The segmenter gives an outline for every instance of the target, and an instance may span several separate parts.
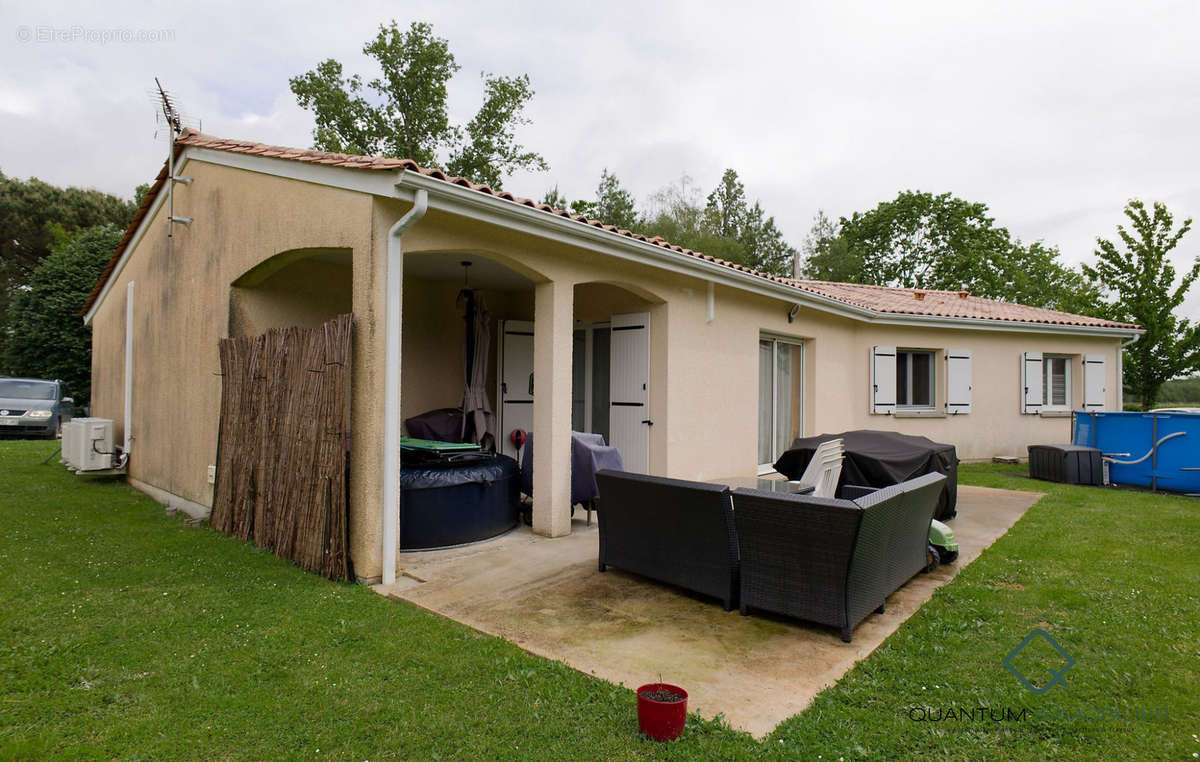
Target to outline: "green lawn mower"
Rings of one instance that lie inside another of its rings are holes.
[[[928,563],[925,572],[931,572],[942,564],[954,563],[959,554],[959,546],[952,530],[948,525],[935,519],[931,521],[927,551],[927,559]]]

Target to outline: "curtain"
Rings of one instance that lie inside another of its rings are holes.
[[[481,294],[475,290],[467,296],[468,309],[464,318],[470,321],[473,317],[473,324],[466,327],[473,340],[464,342],[464,374],[466,385],[462,400],[464,437],[468,418],[473,423],[475,442],[482,443],[486,435],[491,435],[494,442],[495,421],[488,397],[486,386],[488,374],[488,362],[490,343],[490,315]]]

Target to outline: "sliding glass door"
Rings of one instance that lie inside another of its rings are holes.
[[[803,344],[797,341],[773,338],[761,338],[759,345],[759,397],[758,464],[769,467],[803,432]]]

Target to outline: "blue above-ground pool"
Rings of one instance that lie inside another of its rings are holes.
[[[1109,476],[1112,483],[1140,486],[1182,492],[1200,493],[1200,413],[1089,412],[1077,411],[1073,413],[1073,444],[1099,448],[1106,459],[1110,459]]]

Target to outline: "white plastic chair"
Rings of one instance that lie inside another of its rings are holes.
[[[798,482],[800,486],[805,488],[812,487],[812,496],[827,498],[835,498],[844,455],[844,444],[842,438],[821,442]]]

